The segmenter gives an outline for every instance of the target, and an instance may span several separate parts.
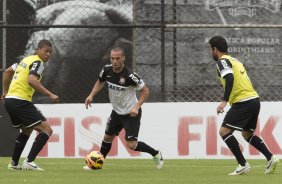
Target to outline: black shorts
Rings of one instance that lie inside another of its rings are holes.
[[[126,133],[125,135],[125,139],[128,141],[137,141],[140,127],[140,121],[142,113],[142,110],[140,109],[137,116],[136,117],[132,117],[128,114],[129,115],[120,115],[113,111],[112,112],[108,120],[106,127],[105,134],[108,135],[118,135],[120,131],[124,128]]]
[[[260,102],[259,98],[255,98],[257,99],[253,99],[243,102],[234,103],[229,110],[226,115],[223,122],[222,127],[226,127],[234,130],[255,132],[257,121],[260,109]]]
[[[39,124],[43,121],[46,121],[46,119],[42,114],[39,109],[36,108],[33,103],[29,102],[30,101],[16,99],[12,98],[6,98],[5,101],[5,108],[9,115],[12,122],[14,128],[21,128],[19,127],[24,126],[27,128],[31,128]]]

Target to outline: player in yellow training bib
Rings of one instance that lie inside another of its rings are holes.
[[[9,115],[15,129],[20,127],[21,131],[15,142],[15,144],[11,162],[8,166],[8,170],[36,170],[43,171],[34,161],[36,157],[51,136],[53,131],[49,124],[47,123],[45,118],[40,111],[36,108],[32,102],[32,98],[35,90],[49,97],[52,102],[59,102],[59,97],[45,88],[40,82],[44,68],[44,62],[47,62],[52,52],[52,45],[50,41],[46,40],[40,40],[35,55],[28,56],[18,63],[13,64],[13,65],[5,70],[3,74],[3,93],[0,99],[5,102],[5,108]],[[33,129],[39,132],[26,159],[24,160],[22,165],[19,164],[19,159]]]
[[[239,175],[247,173],[250,171],[250,166],[246,161],[240,149],[237,139],[233,136],[233,132],[237,130],[241,131],[244,138],[247,142],[253,146],[265,156],[268,162],[265,172],[265,174],[273,173],[279,160],[277,157],[272,154],[260,138],[254,134],[260,109],[260,102],[259,97],[252,84],[242,63],[228,54],[228,45],[225,39],[221,35],[210,38],[209,43],[211,47],[211,53],[216,63],[218,76],[224,88],[224,95],[221,103],[217,108],[217,113],[223,113],[228,101],[231,106],[230,110],[226,114],[221,127],[219,133],[223,140],[234,155],[239,165],[234,172],[233,172],[228,175]]]

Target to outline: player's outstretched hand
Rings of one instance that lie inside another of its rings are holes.
[[[58,103],[59,101],[59,96],[55,95],[56,94],[51,94],[49,97],[52,102],[54,103]]]
[[[226,101],[222,101],[218,107],[217,108],[217,114],[225,112],[224,111],[224,109],[227,104],[227,102]]]
[[[135,106],[135,107],[132,108],[130,112],[130,116],[132,117],[136,117],[138,114],[139,108]]]
[[[85,106],[87,110],[89,108],[87,107],[92,107],[91,104],[92,100],[93,102],[93,97],[92,96],[88,96],[85,100]]]
[[[1,100],[3,103],[6,95],[4,94],[2,94],[1,96]]]

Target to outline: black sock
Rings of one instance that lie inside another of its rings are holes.
[[[247,142],[253,146],[259,151],[266,157],[268,161],[270,160],[273,154],[270,152],[262,140],[257,136],[253,134],[253,135],[248,138],[247,141]]]
[[[27,158],[28,160],[26,161],[30,162],[34,161],[36,157],[46,143],[48,141],[49,137],[46,133],[42,132],[40,132],[37,137],[36,137],[29,154]]]
[[[101,152],[104,157],[105,159],[110,150],[112,145],[112,142],[108,142],[102,141],[102,144],[100,150],[100,154]]]
[[[157,154],[160,152],[154,149],[148,145],[146,143],[142,142],[139,141],[137,144],[136,148],[133,150],[136,151],[145,152],[151,154],[153,156],[157,155]]]
[[[29,135],[27,135],[21,132],[18,136],[15,142],[14,149],[13,153],[12,158],[13,165],[18,165],[19,160],[23,150],[24,149],[27,142],[29,138]]]
[[[222,137],[222,138],[229,148],[234,155],[237,161],[241,166],[245,166],[246,161],[240,149],[239,144],[236,138],[230,133],[227,134]]]

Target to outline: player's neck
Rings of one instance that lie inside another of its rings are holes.
[[[217,54],[219,59],[224,55],[227,55],[227,53],[225,53],[221,52]]]
[[[113,70],[115,73],[119,73],[123,70],[124,66],[123,66],[119,68],[113,68]]]

